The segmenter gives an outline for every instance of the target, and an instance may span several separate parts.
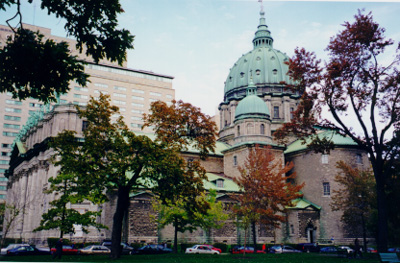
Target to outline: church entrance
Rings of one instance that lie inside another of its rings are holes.
[[[307,239],[309,243],[314,243],[316,240],[315,235],[316,237],[316,228],[312,225],[314,224],[309,223],[307,226],[306,231],[307,235]]]

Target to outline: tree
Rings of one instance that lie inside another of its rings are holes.
[[[119,247],[121,242],[122,222],[130,203],[129,193],[134,189],[140,188],[145,189],[151,189],[164,202],[172,202],[182,195],[186,197],[188,211],[195,211],[199,206],[195,196],[203,190],[202,181],[204,174],[204,169],[200,169],[197,162],[187,163],[180,155],[178,144],[173,140],[166,141],[158,140],[153,141],[145,135],[138,136],[128,129],[122,118],[118,117],[117,121],[112,121],[111,117],[118,113],[118,107],[110,105],[109,96],[101,94],[98,99],[91,98],[85,110],[78,107],[78,116],[87,122],[87,127],[83,130],[82,139],[77,141],[67,155],[58,155],[59,159],[58,164],[67,172],[75,175],[76,184],[80,186],[80,193],[96,203],[106,201],[110,195],[116,197],[116,209],[113,217],[111,258],[118,258],[120,254]],[[194,124],[194,133],[185,137],[184,142],[188,143],[194,141],[194,145],[203,149],[212,149],[213,141],[204,141],[203,135],[196,131],[196,124]],[[58,140],[56,148],[63,149],[69,146],[62,142],[75,140],[76,132],[65,131],[58,136],[66,136],[63,140]],[[187,105],[187,114],[193,113],[197,108]],[[162,115],[162,109],[156,111],[152,111]],[[199,111],[195,116],[203,116]],[[165,103],[160,106],[168,108]],[[174,121],[172,125],[178,124]]]
[[[180,232],[190,231],[191,232],[197,228],[200,227],[209,232],[211,228],[219,228],[223,226],[224,222],[228,217],[228,214],[224,213],[222,203],[216,201],[216,190],[211,190],[207,196],[204,192],[202,194],[197,196],[198,203],[201,207],[194,213],[191,211],[187,211],[186,204],[185,206],[186,200],[183,198],[176,199],[174,203],[168,201],[164,205],[159,199],[155,198],[152,203],[153,209],[158,213],[153,218],[158,223],[160,228],[164,227],[171,224],[174,228],[174,252],[177,253],[178,242],[177,241],[177,233]]]
[[[9,232],[13,225],[16,221],[18,217],[21,213],[23,211],[23,207],[20,207],[15,205],[11,205],[5,204],[5,205],[1,207],[4,217],[3,228],[3,232],[0,246],[3,247],[4,243]]]
[[[200,225],[207,233],[207,240],[210,237],[211,229],[215,228],[216,229],[220,229],[225,223],[225,221],[229,218],[229,214],[225,211],[223,203],[217,200],[217,191],[213,189],[210,189],[208,194],[204,197],[209,206],[206,214],[200,214]],[[210,239],[205,241],[210,243]]]
[[[257,145],[255,148],[250,149],[243,166],[238,166],[241,176],[233,179],[241,190],[240,194],[234,195],[233,198],[238,201],[238,205],[234,207],[234,212],[243,217],[245,221],[253,224],[253,242],[256,249],[256,241],[255,224],[256,222],[277,228],[279,228],[279,223],[286,220],[285,214],[286,208],[292,206],[293,200],[302,196],[300,191],[304,184],[294,185],[295,173],[289,173],[293,167],[292,162],[284,165],[281,160],[277,158],[270,147],[262,147]]]
[[[3,231],[1,243],[0,245],[3,246],[4,242],[6,239],[10,231],[16,232],[18,228],[23,228],[24,220],[24,216],[31,207],[32,203],[36,203],[39,201],[35,195],[30,195],[25,189],[21,188],[11,188],[13,189],[8,189],[7,194],[7,198],[8,202],[2,208],[4,212]],[[22,191],[25,194],[21,194]]]
[[[361,222],[362,231],[363,237],[364,251],[367,251],[367,242],[366,238],[367,230],[367,221],[371,219],[371,214],[376,206],[375,181],[371,170],[362,171],[353,168],[344,162],[343,161],[339,161],[336,166],[340,171],[340,173],[336,175],[335,180],[342,188],[333,190],[332,201],[331,206],[333,211],[342,211],[343,214],[340,220],[348,225],[351,229],[358,230]]]
[[[186,201],[183,197],[179,199],[176,199],[173,203],[169,200],[163,203],[158,200],[153,200],[153,209],[158,213],[157,218],[154,218],[157,223],[158,223],[160,228],[162,228],[170,224],[174,227],[174,253],[177,253],[177,247],[178,243],[177,238],[178,231],[182,233],[186,231],[190,231],[191,232],[196,229],[198,225],[197,220],[193,213],[188,212],[185,208]],[[206,207],[205,203],[202,207]]]
[[[23,16],[20,10],[21,0],[0,0],[0,11],[16,5],[18,11],[14,16],[7,20],[7,24],[14,33],[14,37],[10,37],[0,51],[0,92],[11,92],[14,98],[25,99],[30,97],[45,102],[56,101],[56,94],[66,93],[69,89],[68,85],[70,81],[75,81],[85,87],[89,76],[84,73],[84,62],[71,55],[66,42],[55,43],[52,39],[45,40],[42,34],[26,29],[23,24]],[[85,52],[88,57],[92,57],[96,64],[104,58],[121,65],[126,59],[126,51],[132,48],[133,36],[125,29],[118,30],[117,15],[123,12],[118,0],[104,0],[94,1],[88,5],[85,1],[73,0],[49,1],[41,0],[41,9],[47,10],[49,15],[54,15],[65,20],[65,28],[67,35],[76,38],[76,49],[81,53]],[[18,20],[15,27],[10,24],[13,19]],[[33,0],[26,1],[32,5]]]
[[[384,37],[385,30],[373,21],[372,13],[366,14],[360,11],[355,16],[355,23],[344,22],[344,29],[331,39],[327,49],[329,53],[329,60],[322,66],[315,54],[304,49],[296,49],[294,57],[289,61],[289,76],[298,84],[287,87],[302,94],[298,107],[291,122],[283,125],[281,129],[275,134],[278,139],[282,139],[290,133],[300,137],[317,133],[314,125],[318,124],[328,128],[333,128],[340,134],[348,136],[354,140],[362,150],[366,151],[370,160],[376,182],[378,213],[378,250],[382,252],[387,250],[387,208],[385,186],[390,175],[390,167],[394,160],[394,156],[397,148],[386,143],[390,139],[392,129],[399,130],[400,119],[399,58],[399,48],[397,48],[394,60],[386,66],[380,63],[381,54],[395,42]],[[322,152],[333,148],[332,142],[314,140],[314,146],[318,146]],[[332,118],[323,118],[322,112],[326,107]],[[355,118],[346,118],[351,114]]]
[[[195,214],[205,214],[208,208],[208,204],[198,197],[205,191],[201,181],[206,179],[206,171],[202,166],[199,160],[193,160],[186,162],[180,153],[188,149],[189,146],[199,151],[199,158],[203,160],[206,159],[209,152],[214,151],[216,140],[216,124],[212,121],[210,116],[202,114],[200,109],[182,101],[177,101],[173,100],[170,106],[160,100],[152,103],[150,109],[151,115],[144,114],[145,123],[144,127],[153,127],[156,137],[155,142],[168,152],[176,153],[179,159],[184,164],[179,169],[186,169],[186,178],[191,178],[188,184],[182,181],[180,182],[182,186],[178,192],[170,185],[163,182],[159,182],[159,186],[164,188],[159,191],[162,204],[174,208],[171,214],[167,217],[173,219],[173,224],[175,228],[175,235],[174,242],[177,242],[177,231],[183,231],[192,229],[188,224],[192,219],[196,218]]]
[[[394,161],[392,165],[389,169],[391,169],[390,177],[388,178],[388,182],[386,188],[388,207],[391,209],[388,209],[388,226],[389,232],[388,239],[391,244],[400,244],[400,230],[398,227],[398,223],[400,219],[400,207],[397,205],[400,201],[400,154],[400,132],[398,129],[394,135],[392,139],[388,144],[392,147],[397,147],[397,153]]]
[[[60,238],[63,238],[63,234],[75,233],[74,225],[81,225],[83,232],[88,233],[87,226],[93,226],[98,229],[107,227],[96,222],[96,218],[101,215],[101,211],[87,211],[81,214],[80,212],[75,209],[66,207],[69,203],[71,205],[84,201],[85,197],[80,190],[81,186],[77,185],[77,181],[73,174],[60,174],[55,177],[49,178],[50,187],[44,192],[48,194],[54,194],[59,197],[49,203],[51,207],[46,213],[42,214],[42,219],[39,227],[35,228],[34,232],[43,230],[56,229],[60,229]]]

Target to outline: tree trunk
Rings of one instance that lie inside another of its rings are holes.
[[[111,254],[110,257],[117,260],[121,255],[121,238],[122,232],[123,220],[125,213],[129,206],[129,192],[130,188],[125,186],[123,187],[119,187],[117,195],[117,203],[115,212],[113,217],[112,236]]]
[[[175,218],[175,222],[174,226],[175,224],[174,231],[174,252],[176,255],[178,247],[177,238],[178,229],[176,220]]]
[[[368,252],[367,249],[366,231],[366,227],[365,216],[363,212],[362,215],[362,219],[361,217],[362,221],[362,225],[363,237],[363,249],[364,253],[367,253]]]
[[[388,233],[387,210],[387,203],[385,189],[385,181],[383,177],[383,173],[382,172],[379,174],[375,174],[376,182],[377,195],[378,217],[378,233],[377,240],[378,252],[381,253],[386,252],[388,247]]]
[[[244,244],[243,256],[245,256],[246,252],[246,246],[247,236],[247,232],[248,228],[247,227],[243,228],[245,229],[245,233]]]
[[[63,207],[61,219],[60,236],[60,239],[63,238],[64,232],[63,230],[64,228],[66,213],[66,205],[67,205],[65,202]]]
[[[254,248],[254,252],[256,252],[257,248],[257,243],[256,228],[256,222],[254,221],[250,224],[252,224],[252,228],[253,240]]]

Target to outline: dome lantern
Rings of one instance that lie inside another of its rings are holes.
[[[273,39],[266,23],[265,16],[264,18],[265,13],[261,7],[260,16],[260,22],[254,38],[253,41],[254,50],[255,49],[259,47],[268,47],[272,48],[273,46]]]

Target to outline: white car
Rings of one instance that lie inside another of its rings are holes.
[[[6,248],[2,248],[1,251],[1,255],[7,255],[7,251],[11,249],[15,248],[19,246],[31,246],[28,244],[9,244]]]
[[[348,254],[352,253],[355,251],[353,249],[347,246],[340,246],[339,249],[342,250],[346,250]]]
[[[212,250],[209,246],[203,245],[196,245],[194,246],[186,249],[185,253],[190,254],[220,254],[220,252],[216,250]]]
[[[91,245],[79,250],[80,255],[81,254],[107,254],[111,253],[111,250],[108,248],[104,246],[98,245]]]

